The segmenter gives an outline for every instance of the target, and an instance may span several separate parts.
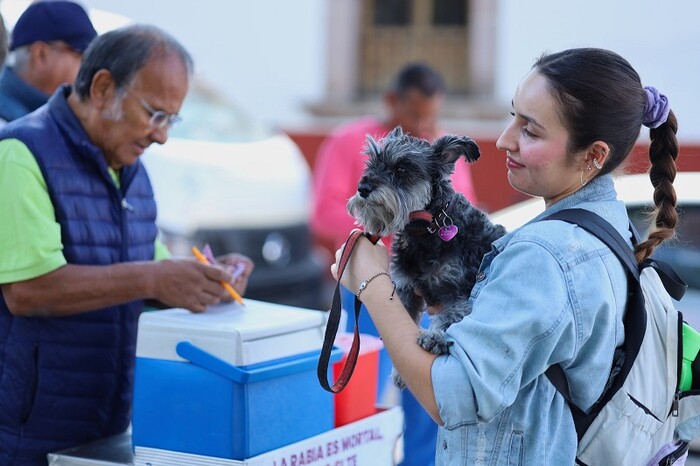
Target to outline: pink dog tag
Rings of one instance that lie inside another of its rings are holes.
[[[444,226],[439,228],[438,234],[440,238],[444,241],[449,241],[455,237],[458,232],[458,228],[454,225]]]

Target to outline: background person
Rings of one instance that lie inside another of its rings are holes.
[[[6,122],[14,120],[37,109],[44,104],[60,84],[73,82],[77,74],[83,52],[97,34],[86,12],[79,4],[61,0],[45,0],[31,3],[19,18],[12,31],[10,46],[12,65],[5,67],[0,75],[0,118]]]
[[[480,276],[469,297],[473,312],[446,330],[452,343],[449,354],[436,356],[417,346],[418,329],[399,301],[389,299],[394,286],[384,274],[367,285],[361,296],[404,382],[440,426],[436,448],[436,465],[499,464],[575,464],[577,437],[569,405],[544,374],[551,364],[559,364],[565,372],[574,403],[586,411],[601,396],[613,365],[615,350],[624,338],[623,318],[627,299],[627,275],[623,266],[611,250],[580,227],[560,221],[537,222],[542,217],[566,208],[581,207],[604,217],[631,245],[628,218],[624,203],[618,200],[611,175],[629,156],[643,125],[650,127],[650,177],[655,180],[655,230],[635,248],[638,261],[650,256],[657,245],[673,236],[678,220],[672,182],[676,174],[677,122],[665,96],[641,84],[639,76],[627,61],[611,51],[587,48],[570,50],[542,56],[519,84],[513,100],[513,119],[496,143],[505,153],[508,180],[516,190],[543,198],[546,210],[527,224],[497,240],[482,262]],[[387,272],[389,259],[385,248],[360,238],[342,278],[344,286],[356,291],[360,283],[378,272]]]
[[[0,66],[5,63],[8,51],[8,40],[9,40],[7,31],[4,19],[0,13]]]
[[[86,51],[74,88],[63,84],[42,108],[0,129],[0,209],[3,218],[0,234],[0,352],[0,465],[46,465],[47,453],[123,432],[130,425],[137,323],[145,299],[155,299],[170,307],[180,307],[198,312],[229,297],[219,281],[232,281],[227,268],[245,260],[246,270],[232,285],[242,294],[254,265],[249,259],[235,255],[224,258],[222,266],[205,265],[194,259],[156,261],[156,207],[149,178],[139,158],[151,143],[165,144],[170,126],[175,123],[192,75],[192,59],[186,50],[165,32],[151,26],[135,25],[109,32],[97,38]]]
[[[322,142],[317,155],[313,172],[313,199],[311,227],[316,239],[331,251],[335,251],[347,238],[351,230],[355,227],[353,217],[347,212],[346,203],[355,194],[367,157],[363,152],[366,142],[366,136],[370,135],[377,140],[385,136],[395,127],[400,125],[405,133],[432,141],[442,134],[439,125],[439,115],[444,99],[445,87],[442,77],[433,69],[424,63],[410,63],[400,69],[383,97],[387,115],[385,119],[369,116],[348,123],[337,128]],[[452,180],[455,190],[465,195],[470,202],[475,203],[476,199],[469,167],[463,159],[456,163]]]
[[[367,157],[363,152],[368,134],[377,140],[385,136],[395,127],[400,125],[406,133],[432,141],[443,133],[439,127],[439,115],[444,99],[445,87],[443,79],[436,70],[423,63],[410,63],[400,69],[383,97],[387,113],[387,118],[365,117],[339,127],[322,143],[317,156],[313,181],[313,202],[311,227],[317,241],[327,248],[334,251],[345,241],[355,225],[353,217],[346,211],[347,200],[355,194]],[[407,422],[404,433],[405,466],[430,466],[433,462],[437,426],[428,416],[409,391],[403,390],[400,395]],[[455,190],[465,195],[470,202],[477,203],[468,164],[461,158],[457,162],[451,179]],[[378,397],[383,402],[388,396],[391,362],[385,349],[380,354]],[[359,325],[362,332],[378,336],[377,330],[365,312],[361,312]],[[343,309],[352,310],[353,294],[343,289]],[[422,325],[427,325],[430,319],[425,315]],[[349,325],[354,325],[354,316],[350,315]],[[384,238],[385,244],[389,246],[390,238]]]

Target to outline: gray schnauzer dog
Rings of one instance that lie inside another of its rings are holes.
[[[368,135],[366,151],[369,157],[355,195],[348,201],[347,208],[366,232],[382,237],[393,233],[391,275],[396,284],[396,292],[414,321],[419,322],[421,313],[428,306],[441,306],[440,312],[432,317],[429,329],[423,329],[418,339],[418,345],[435,354],[445,354],[451,344],[445,337],[445,331],[451,324],[462,320],[469,311],[467,304],[483,255],[490,250],[492,242],[506,233],[502,226],[491,223],[485,214],[470,204],[464,196],[454,191],[449,178],[456,162],[462,154],[470,162],[476,161],[481,154],[477,145],[471,138],[446,135],[431,144],[425,140],[404,134],[401,127],[397,127],[387,136],[378,142]],[[395,372],[393,381],[402,388],[403,383]]]

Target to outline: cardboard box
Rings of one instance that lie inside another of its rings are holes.
[[[240,461],[171,452],[150,448],[136,447],[134,465],[139,466],[302,466],[391,466],[403,461],[400,439],[403,429],[403,412],[400,407],[393,407],[361,420],[251,458]]]
[[[379,353],[384,345],[380,338],[367,334],[360,334],[360,348],[356,366],[350,379],[344,390],[335,395],[334,401],[335,411],[335,426],[338,427],[365,418],[374,414],[377,403],[377,392],[379,368]],[[347,360],[347,355],[350,350],[354,335],[353,333],[339,333],[335,340],[335,346],[343,350],[343,358],[333,365],[333,373],[334,381],[338,379]]]
[[[247,299],[245,309],[237,304],[218,306],[198,315],[181,309],[143,313],[139,322],[133,416],[133,445],[222,458],[243,460],[329,430],[334,426],[333,396],[321,388],[315,375],[323,339],[325,313]],[[343,353],[336,348],[331,361],[337,361]]]

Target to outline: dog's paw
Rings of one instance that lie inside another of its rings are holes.
[[[417,339],[417,343],[424,349],[434,354],[447,354],[452,343],[446,339],[444,332],[432,330],[422,330]]]
[[[400,389],[403,390],[406,386],[402,379],[400,375],[396,370],[397,369],[392,369],[392,380],[395,386]]]

